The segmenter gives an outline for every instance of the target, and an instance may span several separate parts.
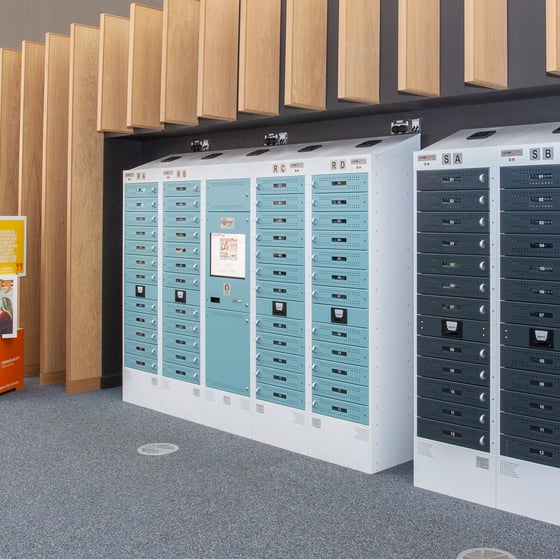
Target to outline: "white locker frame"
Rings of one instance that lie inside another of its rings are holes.
[[[162,227],[163,181],[201,180],[201,216],[200,365],[201,371],[200,386],[163,376],[161,351],[157,375],[123,367],[123,400],[138,405],[316,458],[368,473],[379,471],[411,459],[413,441],[411,400],[413,393],[412,314],[412,270],[411,261],[413,236],[412,221],[412,153],[419,148],[419,136],[388,136],[372,147],[356,148],[363,140],[358,139],[289,146],[277,146],[256,157],[247,159],[247,154],[256,149],[227,150],[215,159],[205,160],[201,158],[216,152],[180,154],[170,163],[166,157],[123,173],[124,183],[158,182],[158,219]],[[251,178],[251,237],[255,239],[255,222],[257,177],[272,177],[303,176],[305,181],[305,283],[306,334],[305,409],[300,410],[257,399],[255,373],[256,259],[254,242],[251,247],[249,267],[250,289],[250,341],[251,367],[249,395],[245,397],[205,386],[204,357],[206,343],[204,326],[206,230],[205,213],[205,181],[215,179]],[[364,425],[313,413],[311,363],[311,250],[312,175],[368,172],[369,182],[369,292],[370,296],[369,351],[369,425]],[[158,270],[159,301],[162,300],[162,256]],[[159,309],[158,347],[162,347],[161,308]],[[321,145],[316,151],[302,152],[297,151],[310,145]],[[160,228],[158,238],[160,256],[164,236]]]

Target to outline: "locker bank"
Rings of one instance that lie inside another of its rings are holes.
[[[558,374],[559,280],[559,206],[560,151],[558,123],[461,131],[415,154],[416,285],[415,364],[416,419],[414,468],[416,485],[511,512],[558,524],[559,412]]]
[[[412,153],[420,147],[418,135],[212,152],[200,152],[166,157],[124,173],[124,207],[123,396],[125,401],[368,473],[372,473],[412,459],[412,400],[413,396],[412,291]]]

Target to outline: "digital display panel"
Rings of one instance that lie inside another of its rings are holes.
[[[212,276],[241,279],[245,279],[246,275],[246,234],[215,232],[210,233],[210,275]]]

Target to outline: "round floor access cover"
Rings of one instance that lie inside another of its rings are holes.
[[[169,454],[174,452],[178,450],[178,446],[170,443],[152,443],[141,446],[137,450],[141,455],[155,456],[159,456]]]
[[[502,550],[491,548],[474,548],[460,552],[456,559],[516,559],[513,555],[508,552]]]

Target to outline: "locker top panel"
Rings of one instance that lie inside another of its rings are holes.
[[[496,156],[500,148],[510,144],[515,141],[522,141],[523,135],[531,129],[532,125],[519,125],[504,127],[492,127],[461,130],[414,154],[414,166],[417,171],[435,169],[445,169],[449,170],[473,167],[485,167],[496,163]]]
[[[220,150],[169,155],[147,163],[125,172],[125,177],[133,171],[138,172],[146,172],[152,170],[162,170],[203,166],[218,164],[245,164],[249,161],[270,162],[278,161],[315,159],[319,157],[357,157],[361,154],[365,156],[372,155],[408,155],[411,150],[419,148],[420,139],[418,134],[405,136],[388,136],[345,140],[321,141],[300,144]]]

